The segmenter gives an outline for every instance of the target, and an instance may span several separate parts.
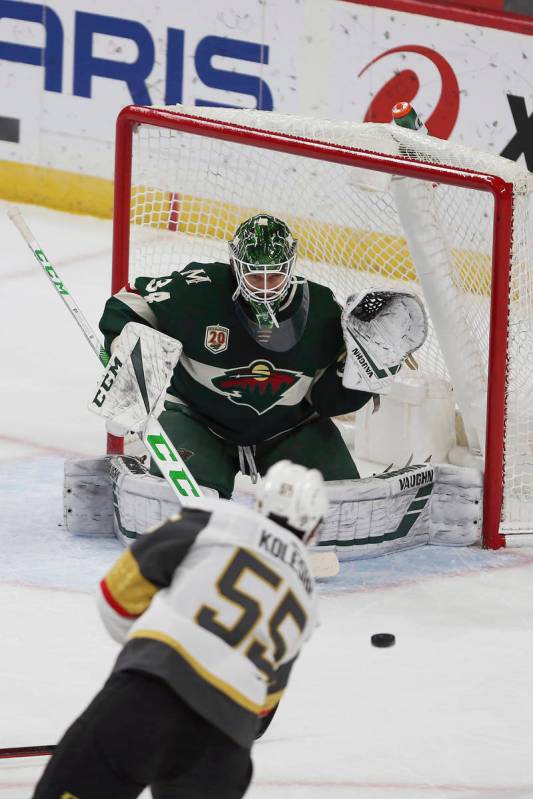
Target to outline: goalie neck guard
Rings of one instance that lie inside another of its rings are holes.
[[[278,327],[276,311],[296,280],[292,275],[296,258],[297,243],[286,224],[282,221],[268,214],[259,214],[245,221],[238,227],[233,239],[228,243],[231,266],[238,284],[233,296],[234,301],[240,295],[250,305],[259,326],[266,328]]]

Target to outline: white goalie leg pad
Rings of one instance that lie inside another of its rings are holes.
[[[435,465],[437,476],[431,498],[430,531],[430,544],[443,545],[470,545],[481,540],[482,528],[483,500],[483,473],[476,468],[455,466],[451,464]]]
[[[138,459],[130,457],[109,456],[97,459],[74,459],[65,461],[64,484],[64,521],[68,530],[76,534],[89,534],[116,535],[121,542],[129,545],[139,533],[179,510],[180,506],[170,487],[163,479],[151,476]]]
[[[180,510],[181,506],[170,486],[164,479],[151,475],[137,458],[125,456],[109,456],[95,459],[70,459],[65,462],[64,473],[64,524],[70,532],[82,535],[114,535],[128,547],[136,537]],[[203,486],[202,493],[206,496],[219,496],[215,490]]]
[[[423,464],[360,480],[348,481],[328,481],[326,485],[331,505],[320,536],[319,546],[335,547],[340,558],[345,559],[374,556],[430,543],[449,545],[469,545],[479,541],[481,532],[482,506],[482,476],[479,471],[447,464],[438,465]]]
[[[86,459],[66,459],[64,467],[63,504],[65,527],[72,533],[84,535],[113,535],[113,495],[111,482],[109,474],[109,458]]]
[[[115,456],[110,459],[109,473],[111,478],[114,512],[113,523],[116,537],[128,547],[138,535],[142,534],[169,516],[179,512],[181,508],[179,501],[169,485],[164,479],[150,474],[137,458],[126,456]]]
[[[113,521],[115,536],[128,547],[138,535],[142,535],[172,515],[178,513],[182,507],[177,497],[165,479],[150,474],[137,458],[126,456],[115,456],[110,459],[109,471],[111,479],[113,497],[114,515]],[[218,497],[218,492],[213,489],[202,487],[202,492],[205,496]]]

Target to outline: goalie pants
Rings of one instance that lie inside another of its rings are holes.
[[[325,480],[343,480],[356,479],[360,476],[337,427],[329,417],[320,417],[315,421],[305,424],[283,435],[258,444],[255,448],[254,458],[259,474],[265,474],[269,467],[283,458],[309,468],[316,468],[321,471]],[[194,416],[188,409],[183,409],[171,403],[165,403],[165,409],[158,419],[176,448],[193,453],[184,457],[188,467],[200,485],[216,489],[223,498],[231,498],[235,476],[239,470],[239,458],[237,445],[212,433],[203,421]],[[150,469],[153,474],[160,474],[153,462]]]
[[[239,799],[246,793],[252,774],[251,754],[193,711],[162,681],[140,670],[114,673],[88,707],[67,731],[58,745],[37,786],[33,799],[135,799],[149,784],[154,799]]]

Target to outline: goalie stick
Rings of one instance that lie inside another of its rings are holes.
[[[185,500],[194,501],[202,496],[202,492],[190,471],[155,417],[149,413],[141,440],[181,503]],[[51,263],[17,207],[12,207],[6,212],[54,287],[94,352],[102,364],[113,372],[113,365],[108,354],[104,348],[75,300]],[[318,578],[334,577],[339,571],[339,562],[335,551],[309,551],[310,559],[312,563],[314,576]]]
[[[76,321],[84,336],[103,365],[107,366],[109,358],[104,348],[99,342],[89,323],[81,311],[77,303],[57,273],[31,231],[23,217],[21,211],[16,207],[10,207],[7,211],[8,216],[30,248],[36,260],[43,269],[71,315]]]
[[[186,500],[194,500],[202,496],[200,489],[195,479],[159,423],[150,413],[147,407],[147,420],[141,439],[163,475],[180,501]],[[11,206],[7,214],[31,250],[36,260],[43,269],[95,354],[106,368],[109,364],[109,357],[80,308],[44,252],[22,215],[20,209]]]

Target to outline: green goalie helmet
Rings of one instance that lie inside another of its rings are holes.
[[[277,325],[275,312],[288,292],[294,280],[292,274],[296,258],[296,243],[286,223],[268,214],[258,214],[243,222],[238,228],[233,238],[229,243],[230,260],[237,283],[234,299],[241,295],[252,308],[259,324],[263,326]]]

